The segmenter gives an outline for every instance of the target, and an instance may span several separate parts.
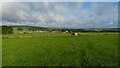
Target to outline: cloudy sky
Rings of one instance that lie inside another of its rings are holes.
[[[64,28],[62,27],[69,28],[117,28],[118,26],[118,3],[116,2],[6,2],[2,3],[2,25],[27,25],[32,26],[49,27],[59,27]],[[1,17],[1,13],[0,15]]]

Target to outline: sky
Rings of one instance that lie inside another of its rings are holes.
[[[2,25],[25,25],[32,26],[47,27],[51,27],[68,28],[117,28],[118,26],[118,3],[116,2],[3,2],[2,5],[2,10],[0,10],[0,12],[2,12],[2,14],[0,14],[1,17],[2,15]]]
[[[3,2],[119,2],[119,0],[0,0]]]

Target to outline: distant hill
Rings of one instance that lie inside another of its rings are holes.
[[[17,26],[15,25],[10,27],[16,28],[20,27],[24,29],[35,31],[37,30],[48,31],[60,31],[65,32],[65,31],[78,32],[120,32],[120,28],[83,28],[77,29],[63,28],[58,28],[44,27],[30,26],[25,26],[21,25]],[[7,25],[2,25],[5,26]],[[1,25],[0,27],[1,29]],[[0,31],[1,31],[1,30],[0,29]]]

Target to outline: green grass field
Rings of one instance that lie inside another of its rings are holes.
[[[69,36],[65,34],[63,34],[61,35],[65,37],[60,37],[58,36],[62,34],[47,34],[51,36],[51,37],[32,38],[6,38],[2,39],[2,43],[3,57],[3,63],[2,61],[3,66],[117,66],[118,64],[118,35],[116,34],[112,34],[108,33],[104,34],[98,33],[86,33],[86,35],[85,36],[82,32],[80,36]],[[43,36],[46,34],[29,34],[31,37],[31,35],[34,36],[38,35],[39,36]],[[15,36],[21,36],[20,34],[12,35]],[[56,37],[52,37],[53,36],[57,36]],[[10,36],[12,36],[11,34]],[[23,34],[22,36],[24,36]]]

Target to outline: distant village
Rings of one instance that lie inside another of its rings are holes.
[[[27,26],[11,26],[3,25],[5,26],[1,26],[1,31],[0,32],[3,34],[10,34],[15,32],[15,31],[20,33],[29,34],[33,32],[50,32],[54,33],[58,32],[71,33],[73,35],[78,35],[77,32],[119,32],[119,29],[117,28],[91,28],[77,29],[70,29],[56,28],[49,28],[41,27]]]

